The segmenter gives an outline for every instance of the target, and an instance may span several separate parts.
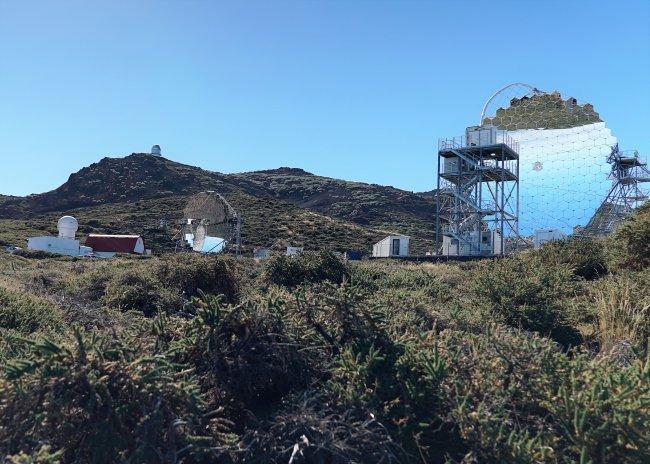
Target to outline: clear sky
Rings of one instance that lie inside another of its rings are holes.
[[[625,148],[637,148],[650,158],[650,1],[448,1],[143,1],[0,1],[0,193],[21,195],[51,190],[67,180],[68,174],[104,157],[148,151],[153,144],[161,144],[164,157],[211,170],[233,172],[292,166],[327,176],[396,186],[408,190],[430,190],[435,184],[435,151],[438,137],[461,134],[467,125],[477,124],[483,102],[494,90],[509,82],[527,82],[545,90],[556,90],[592,103]]]

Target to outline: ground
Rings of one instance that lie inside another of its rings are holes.
[[[648,256],[641,239],[649,230],[646,216],[639,216],[606,240],[576,239],[552,244],[502,260],[452,264],[422,264],[393,261],[345,262],[326,250],[295,257],[275,256],[261,264],[246,258],[177,254],[109,260],[59,258],[37,254],[0,254],[0,360],[4,369],[0,385],[0,453],[9,462],[299,462],[364,463],[387,462],[642,462],[650,459],[650,398],[648,348],[650,306]]]

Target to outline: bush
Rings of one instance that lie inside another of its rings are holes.
[[[20,355],[24,352],[26,340],[22,338],[46,335],[55,336],[65,331],[65,326],[60,310],[47,300],[24,293],[13,292],[0,287],[0,361]]]
[[[23,335],[27,335],[42,330],[49,330],[60,331],[64,326],[60,313],[56,307],[51,303],[44,299],[23,293],[13,292],[0,287],[0,328],[15,330]]]
[[[273,285],[268,268],[250,265],[263,273],[255,280],[244,274],[250,260],[187,255],[139,260],[86,261],[80,266],[61,260],[42,262],[24,260],[2,275],[3,290],[9,284],[43,294],[62,291],[71,308],[51,304],[48,297],[6,290],[0,293],[0,323],[12,328],[0,328],[0,360],[7,362],[0,383],[0,461],[15,463],[158,462],[291,463],[461,463],[484,462],[620,463],[649,462],[650,360],[641,356],[647,345],[648,278],[650,270],[623,272],[588,281],[576,275],[573,257],[565,263],[559,250],[552,259],[534,251],[492,262],[445,265],[370,262],[345,265],[315,254],[283,259],[276,272],[290,271],[281,286]],[[592,323],[603,353],[576,347],[567,352],[545,335],[570,346],[578,334],[567,320],[577,314],[583,331]],[[85,321],[104,335],[88,336],[67,329],[61,320]],[[91,304],[96,299],[158,315],[152,319]],[[625,345],[624,363],[609,350]],[[74,299],[76,287],[86,297]]]
[[[601,352],[608,353],[621,342],[629,343],[633,348],[642,351],[647,350],[647,343],[650,336],[650,297],[647,290],[647,284],[650,280],[650,271],[639,274],[622,274],[607,279],[595,290],[596,320],[596,331],[600,345]]]
[[[153,267],[153,272],[158,280],[165,286],[174,289],[188,299],[199,294],[199,290],[208,294],[223,295],[227,302],[236,302],[238,295],[238,289],[243,276],[238,275],[234,260],[221,256],[217,256],[190,254],[182,254],[162,259],[158,265]]]
[[[272,295],[268,298],[246,302],[234,307],[224,305],[221,297],[204,295],[191,301],[197,309],[197,316],[191,321],[180,342],[183,350],[180,354],[182,362],[193,365],[200,376],[204,387],[212,392],[210,396],[227,398],[229,403],[233,402],[234,416],[241,418],[241,409],[265,409],[279,401],[290,391],[307,385],[314,371],[320,367],[314,350],[305,340],[307,330],[294,319],[285,315],[286,303],[280,296]]]
[[[648,203],[638,209],[633,216],[627,219],[615,229],[614,233],[608,238],[608,252],[611,268],[618,270],[628,269],[633,270],[641,270],[650,266],[650,203]]]
[[[106,305],[126,310],[137,310],[148,316],[154,315],[159,309],[168,312],[177,311],[182,308],[183,303],[178,293],[162,284],[152,276],[138,269],[127,269],[115,275],[107,282],[103,301]]]
[[[350,412],[343,409],[339,410],[324,398],[320,397],[313,391],[289,404],[287,408],[274,416],[266,422],[261,430],[252,431],[243,437],[246,452],[241,461],[268,464],[289,462],[297,464],[320,463],[338,464],[359,463],[374,464],[384,462],[389,463],[408,462],[399,446],[390,436],[383,425],[378,420],[371,416],[359,418]]]
[[[28,455],[40,453],[42,444],[48,444],[52,452],[59,453],[63,462],[96,462],[115,463],[128,461],[145,463],[208,461],[209,455],[216,459],[224,425],[216,419],[207,420],[198,387],[181,366],[172,365],[162,356],[149,357],[135,354],[132,340],[129,344],[118,340],[102,342],[94,338],[86,338],[76,331],[77,341],[71,350],[47,340],[34,344],[31,356],[8,364],[5,369],[6,380],[0,380],[0,389],[3,393],[3,400],[0,404],[0,455]]]
[[[571,270],[566,265],[548,266],[532,255],[528,254],[500,260],[480,267],[472,288],[477,306],[482,307],[496,320],[515,327],[549,336],[565,346],[575,345],[579,343],[581,338],[579,332],[567,323],[563,303],[576,293],[577,289]]]
[[[146,263],[130,262],[127,267],[111,274],[105,270],[92,272],[89,277],[83,278],[80,295],[90,295],[101,296],[103,302],[110,306],[130,310],[139,310],[149,317],[160,310],[170,313],[179,312],[187,301],[201,292],[221,295],[230,303],[237,301],[239,294],[239,276],[233,260],[221,257],[184,254],[166,257],[161,260]]]
[[[607,275],[606,257],[603,240],[586,237],[576,237],[567,238],[563,240],[551,241],[543,244],[540,249],[536,252],[542,262],[550,266],[567,265],[573,272],[577,276],[590,280]]]
[[[645,405],[650,399],[650,364],[639,360],[627,369],[612,371],[605,365],[589,360],[582,354],[575,354],[571,359],[546,340],[492,326],[485,334],[443,333],[440,350],[447,367],[447,375],[442,385],[445,408],[448,412],[447,420],[454,424],[469,450],[463,462],[575,462],[626,463],[647,462],[650,457],[650,438],[646,432],[650,423],[650,413]]]
[[[326,281],[330,281],[336,283],[341,283],[344,279],[349,277],[349,272],[348,268],[334,253],[327,251],[321,252],[304,252],[298,255],[289,256],[283,255],[276,255],[269,259],[266,265],[265,272],[267,279],[272,283],[286,287],[293,288],[303,283],[316,283]]]

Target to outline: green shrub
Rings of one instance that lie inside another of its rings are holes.
[[[640,273],[623,273],[604,280],[594,292],[594,300],[596,308],[596,331],[602,352],[608,353],[620,342],[630,343],[633,348],[642,352],[647,349],[647,343],[650,336],[650,295],[646,284],[650,281],[650,269]]]
[[[267,408],[295,389],[306,386],[319,366],[315,350],[305,341],[306,329],[293,318],[285,316],[286,302],[280,296],[271,294],[268,298],[245,302],[235,307],[224,305],[221,297],[206,295],[193,299],[192,303],[197,309],[196,314],[179,342],[182,349],[181,360],[194,366],[204,385],[212,391],[212,396],[227,398],[237,404],[235,415],[240,418],[240,409]]]
[[[603,276],[607,274],[606,256],[602,240],[588,237],[576,237],[567,238],[563,240],[551,241],[543,244],[537,252],[538,256],[543,263],[550,266],[567,265],[573,272],[577,276],[590,280]]]
[[[496,320],[515,327],[549,336],[558,342],[566,346],[579,344],[580,340],[580,333],[570,326],[566,318],[563,303],[576,293],[577,289],[571,270],[565,265],[549,266],[529,254],[500,260],[480,266],[472,287],[476,305],[485,309]]]
[[[447,367],[447,374],[442,386],[449,421],[454,424],[470,451],[466,456],[467,462],[559,462],[626,463],[647,462],[650,457],[650,438],[646,432],[650,423],[650,412],[647,405],[650,400],[650,363],[639,360],[627,369],[610,370],[607,365],[589,360],[582,354],[575,354],[571,358],[543,339],[493,327],[484,334],[444,333],[440,350]]]
[[[36,261],[21,259],[19,268],[4,266],[1,284],[30,285],[31,295],[9,290],[0,296],[0,318],[8,328],[0,329],[0,362],[8,359],[0,385],[0,460],[15,463],[158,462],[355,463],[548,462],[619,463],[650,462],[649,361],[642,356],[647,344],[647,283],[650,270],[621,272],[589,281],[575,274],[576,257],[564,261],[558,247],[553,257],[534,252],[492,262],[443,265],[371,262],[343,264],[313,255],[282,259],[276,286],[268,270],[248,261],[185,254],[140,260],[86,261],[81,265],[62,260]],[[568,319],[587,333],[592,323],[603,353],[597,355],[595,342],[566,351],[546,335],[569,346],[578,338]],[[64,320],[81,321],[104,335],[71,337]],[[62,293],[70,307],[42,306],[51,290]],[[625,363],[603,352],[628,340]],[[143,310],[157,316],[150,319],[117,310],[111,306]],[[261,273],[259,279],[246,276],[247,269]],[[44,331],[55,327],[56,339]],[[98,298],[111,308],[93,304]],[[73,293],[78,283],[83,297]],[[31,340],[22,338],[32,329]]]
[[[268,280],[272,283],[292,288],[304,283],[314,283],[326,281],[330,281],[336,283],[341,283],[345,278],[349,277],[349,272],[348,268],[334,253],[327,251],[321,252],[304,252],[298,255],[289,256],[283,255],[277,255],[270,258],[266,264],[265,273]]]
[[[105,296],[108,283],[111,279],[115,277],[116,271],[107,265],[99,268],[96,268],[84,273],[78,278],[74,280],[69,292],[73,294],[78,298],[84,301],[92,302],[101,300]]]
[[[205,293],[224,296],[228,302],[236,302],[238,295],[238,289],[244,276],[237,273],[235,261],[226,257],[194,254],[181,254],[162,259],[158,265],[154,265],[153,272],[158,280],[166,287],[174,289],[188,299],[198,295],[200,290]]]
[[[176,312],[182,309],[184,304],[201,291],[206,293],[223,295],[228,302],[236,302],[239,296],[239,290],[243,276],[238,272],[234,260],[219,256],[204,256],[192,254],[178,254],[165,257],[159,260],[130,260],[115,269],[106,264],[81,275],[70,288],[70,292],[82,300],[89,302],[100,300],[106,305],[127,310],[138,310],[149,316],[154,314],[159,309],[169,313]]]
[[[224,437],[224,424],[215,419],[207,419],[197,383],[179,366],[173,365],[163,356],[146,356],[135,352],[133,342],[114,340],[103,342],[95,338],[86,338],[76,331],[77,341],[71,349],[46,340],[34,344],[31,357],[11,362],[5,368],[5,380],[0,380],[0,391],[4,397],[0,404],[0,455],[16,455],[37,453],[42,443],[48,444],[53,452],[60,453],[62,462],[95,462],[116,463],[126,461],[148,463],[171,462],[200,462],[219,457],[218,446]]]
[[[54,305],[45,299],[33,296],[25,293],[13,292],[0,287],[0,328],[15,330],[23,335],[27,335],[40,330],[45,330],[60,331],[64,326],[60,312]]]
[[[0,286],[0,362],[18,356],[24,353],[27,341],[24,337],[36,337],[46,335],[56,337],[65,331],[65,324],[60,310],[52,303],[44,299],[26,293],[10,291]]]
[[[639,270],[644,269],[650,266],[650,203],[648,203],[639,208],[633,216],[627,219],[617,227],[613,234],[608,239],[608,254],[612,269],[621,270],[625,269],[632,270]]]
[[[182,309],[183,302],[177,292],[165,286],[151,275],[136,268],[129,268],[111,277],[106,284],[105,294],[102,299],[106,305],[125,310],[137,310],[148,316],[155,314],[159,309],[168,312]]]

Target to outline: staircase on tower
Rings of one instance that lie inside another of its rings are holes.
[[[437,208],[436,221],[438,254],[450,256],[479,256],[502,255],[506,252],[506,236],[518,237],[519,197],[519,164],[518,143],[505,132],[490,125],[468,127],[464,136],[440,139],[438,146]]]

